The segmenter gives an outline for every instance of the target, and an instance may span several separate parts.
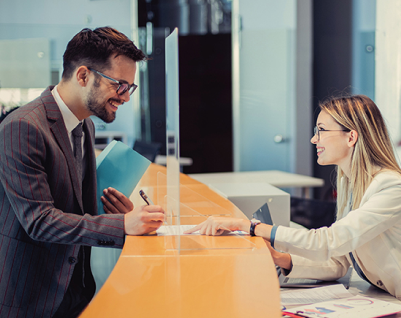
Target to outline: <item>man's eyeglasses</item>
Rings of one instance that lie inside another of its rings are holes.
[[[103,77],[112,81],[119,85],[116,91],[116,92],[118,95],[122,95],[126,93],[128,91],[130,96],[138,87],[136,84],[132,84],[121,82],[106,75],[100,72],[89,67],[88,68],[89,70],[94,72],[102,76]]]
[[[320,131],[319,127],[315,126],[314,129],[314,136],[317,136],[317,141],[320,141],[320,134],[321,132],[338,131],[342,131],[347,132],[351,131],[349,129],[335,130],[329,130],[321,129]]]

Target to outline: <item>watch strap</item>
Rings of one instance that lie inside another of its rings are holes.
[[[261,223],[261,221],[254,219],[251,220],[250,231],[250,235],[252,236],[256,236],[255,231],[256,226]]]

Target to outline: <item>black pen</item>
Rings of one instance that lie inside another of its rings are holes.
[[[151,199],[147,196],[143,190],[140,190],[139,193],[142,198],[147,204],[148,205],[154,205],[154,204]]]
[[[140,190],[139,193],[142,198],[146,203],[148,205],[154,205],[154,204],[151,199],[147,196],[143,190]],[[165,221],[163,221],[163,224],[165,224]]]

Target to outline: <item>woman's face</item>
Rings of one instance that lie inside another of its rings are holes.
[[[320,140],[317,133],[311,138],[311,143],[316,145],[318,159],[317,160],[318,164],[323,165],[338,165],[344,172],[349,171],[350,167],[351,157],[354,143],[350,142],[350,132],[343,131],[343,127],[338,124],[326,111],[321,111],[317,119],[316,127],[319,130]]]

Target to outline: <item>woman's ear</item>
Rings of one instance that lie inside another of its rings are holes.
[[[355,130],[351,130],[349,133],[348,142],[348,146],[351,147],[355,146],[356,141],[357,143],[358,137],[358,132]]]

